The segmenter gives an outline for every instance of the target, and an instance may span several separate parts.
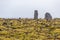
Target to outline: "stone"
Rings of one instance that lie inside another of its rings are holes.
[[[38,10],[35,10],[34,13],[34,19],[38,19]]]
[[[50,13],[46,12],[45,17],[46,20],[52,20],[52,17]]]

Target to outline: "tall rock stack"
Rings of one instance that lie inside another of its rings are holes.
[[[50,21],[52,18],[53,17],[49,14],[51,13],[46,12],[45,17],[46,20]]]
[[[38,10],[35,10],[34,13],[34,19],[38,19]]]

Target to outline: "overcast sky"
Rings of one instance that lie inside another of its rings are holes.
[[[57,18],[55,17],[60,18],[60,0],[0,0],[0,18],[20,18],[18,17],[27,18],[33,18],[34,16],[34,10],[38,10],[39,16],[39,18],[44,18],[44,14],[47,12],[48,12],[54,17],[52,18]]]

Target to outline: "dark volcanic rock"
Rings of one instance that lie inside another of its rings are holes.
[[[38,10],[35,10],[34,13],[34,19],[38,19]]]
[[[49,14],[51,13],[46,12],[45,17],[46,20],[51,20],[52,18],[53,17]]]

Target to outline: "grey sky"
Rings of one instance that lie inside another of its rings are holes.
[[[54,18],[58,17],[59,19],[60,17],[60,0],[0,0],[0,18],[20,18],[18,17],[27,18],[33,18],[34,16],[34,10],[38,10],[39,16],[39,18],[44,18],[44,14],[47,12],[49,12],[53,17]]]

